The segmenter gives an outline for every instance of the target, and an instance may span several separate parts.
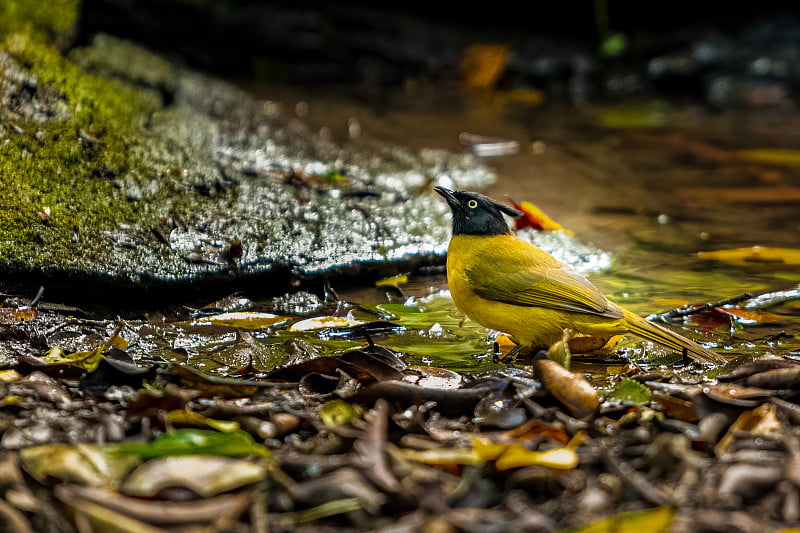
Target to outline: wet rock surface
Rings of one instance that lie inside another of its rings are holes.
[[[100,130],[91,117],[65,144],[77,162],[65,161],[39,184],[45,190],[53,179],[63,185],[62,171],[83,190],[72,205],[50,205],[44,195],[25,205],[15,205],[23,220],[33,223],[16,235],[10,222],[4,236],[4,275],[13,284],[56,283],[64,279],[100,282],[102,286],[135,288],[177,286],[211,280],[216,284],[261,274],[263,280],[365,273],[377,274],[387,264],[399,268],[440,261],[450,232],[445,206],[427,192],[432,182],[461,187],[479,187],[493,181],[493,174],[469,156],[431,150],[415,154],[401,147],[357,139],[340,146],[318,135],[276,103],[256,101],[232,85],[175,66],[127,42],[100,35],[88,47],[71,50],[69,60],[80,67],[79,80],[51,84],[22,66],[31,46],[22,45],[1,58],[5,73],[0,96],[8,105],[1,135],[15,142],[14,136],[40,141],[35,150],[46,151],[50,137],[79,104],[62,85],[88,82],[126,88],[137,99],[129,116],[117,117],[132,123],[113,124],[114,110],[107,126],[119,131]],[[85,161],[94,160],[87,176]],[[26,156],[10,151],[6,158]]]

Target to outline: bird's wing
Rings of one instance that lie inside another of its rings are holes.
[[[590,314],[614,318],[622,318],[623,314],[620,308],[609,302],[599,290],[587,280],[569,268],[557,262],[547,265],[539,265],[537,269],[514,261],[509,263],[501,261],[481,261],[473,265],[465,272],[470,288],[480,297],[513,305],[532,307],[543,307],[557,310]]]

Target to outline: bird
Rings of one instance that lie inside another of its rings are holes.
[[[605,338],[629,333],[682,353],[701,363],[721,364],[726,361],[724,357],[666,328],[654,323],[609,301],[603,293],[587,279],[543,250],[513,234],[504,216],[517,217],[523,213],[477,192],[452,190],[441,185],[433,189],[446,200],[452,212],[452,235],[448,246],[446,264],[447,280],[452,299],[461,313],[481,326],[507,334],[517,345],[511,352],[549,346],[561,339],[566,329],[570,329],[577,335]]]

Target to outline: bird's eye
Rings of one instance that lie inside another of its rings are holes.
[[[478,202],[477,201],[473,199],[474,200],[469,200],[467,204],[469,208],[475,208],[478,206]]]

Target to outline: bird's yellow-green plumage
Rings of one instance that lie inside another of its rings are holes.
[[[686,350],[690,356],[702,362],[713,363],[725,362],[723,357],[667,329],[652,323],[612,303],[589,281],[539,248],[511,234],[501,213],[514,215],[514,210],[481,195],[436,187],[437,192],[446,198],[453,212],[453,234],[448,248],[447,265],[448,285],[455,304],[466,316],[485,327],[506,333],[522,347],[547,346],[562,338],[564,329],[569,328],[578,334],[601,337],[630,333],[678,351]]]

